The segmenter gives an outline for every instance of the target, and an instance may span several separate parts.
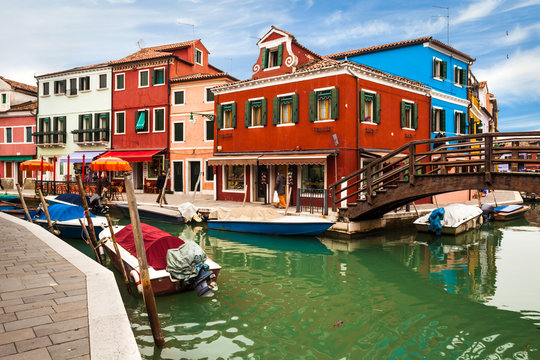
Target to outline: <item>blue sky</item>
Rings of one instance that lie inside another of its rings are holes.
[[[258,56],[257,39],[268,31],[271,25],[292,33],[301,44],[322,55],[380,44],[428,36],[447,42],[446,9],[438,7],[448,7],[450,16],[450,45],[476,59],[471,69],[479,81],[488,81],[488,88],[496,97],[500,106],[499,131],[540,130],[540,0],[426,1],[386,1],[245,0],[208,1],[204,0],[16,0],[0,0],[4,33],[0,61],[0,76],[35,85],[35,75],[121,58],[138,50],[138,41],[146,46],[154,46],[200,38],[211,53],[210,63],[240,79],[252,77],[251,69]]]

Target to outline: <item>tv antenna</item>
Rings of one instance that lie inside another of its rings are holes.
[[[145,41],[143,39],[139,39],[137,42],[137,46],[138,46],[140,50],[143,49],[146,45]]]
[[[439,17],[444,17],[446,18],[447,22],[447,45],[450,45],[449,36],[449,20],[450,18],[449,9],[448,7],[436,6],[432,6],[436,8],[446,9],[447,13],[447,15],[445,16],[444,15],[432,16],[433,18],[436,17],[441,18]]]
[[[182,21],[177,20],[177,24],[183,25],[187,25],[192,27],[193,37],[194,39],[195,37],[195,24],[184,22],[180,22]]]

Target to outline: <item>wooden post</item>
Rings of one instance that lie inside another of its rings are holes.
[[[168,178],[169,178],[170,170],[170,166],[168,170],[167,170],[165,182],[163,188],[161,190],[160,202],[159,204],[161,208],[163,203],[163,198],[166,190]]]
[[[246,202],[249,186],[250,185],[246,184],[244,193],[244,197],[242,207],[244,207]]]
[[[415,149],[414,144],[411,143],[409,146],[409,184],[414,186],[415,182]]]
[[[85,215],[87,221],[89,232],[89,236],[93,247],[97,248],[97,241],[93,221],[92,221],[88,205],[84,188],[80,174],[76,174],[76,180],[79,188],[79,192],[81,197]],[[101,257],[97,256],[97,261],[102,264]]]
[[[40,198],[41,203],[48,223],[49,231],[55,235],[59,235],[60,231],[53,228],[53,226],[48,210],[47,204],[44,198],[40,187],[38,190],[38,194]]]
[[[417,218],[418,216],[419,218],[419,214],[416,206],[414,201],[413,200],[412,204],[415,210]]]
[[[195,199],[195,196],[197,192],[197,189],[201,179],[202,173],[203,172],[200,172],[194,189],[192,200],[192,203]]]
[[[116,240],[112,222],[110,218],[109,214],[105,214],[109,227],[111,236],[111,239],[121,267],[122,271],[122,273],[128,292],[132,293],[131,292],[129,284],[129,280],[119,249]]]
[[[290,204],[290,201],[292,193],[292,185],[289,185],[289,189],[287,198],[287,202],[286,207],[284,213],[285,217],[287,215],[287,211]]]
[[[88,240],[88,243],[92,249],[94,253],[95,257],[98,262],[100,262],[100,257],[97,249],[95,248],[90,240],[90,236],[86,227],[84,224],[84,223],[81,218],[78,218],[78,220],[82,228],[84,233]]]
[[[19,197],[25,213],[28,219],[28,221],[33,222],[31,217],[30,216],[22,191],[20,186],[17,182],[16,185],[19,195]]]
[[[127,173],[124,176],[129,209],[134,239],[139,265],[139,271],[141,278],[141,283],[143,290],[143,297],[148,315],[155,344],[161,347],[164,343],[164,338],[159,320],[153,291],[150,281],[146,256],[139,215],[131,174]]]
[[[372,194],[373,196],[372,189],[372,165],[371,163],[367,165],[366,170],[366,196],[368,204],[372,205]]]

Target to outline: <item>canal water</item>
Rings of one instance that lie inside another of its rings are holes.
[[[444,359],[540,359],[540,208],[533,205],[526,218],[510,222],[484,224],[481,229],[453,237],[417,233],[413,227],[370,234],[354,241],[342,241],[330,238],[287,238],[209,231],[203,227],[152,224],[182,238],[197,241],[212,259],[223,267],[219,277],[219,290],[213,298],[200,298],[193,292],[156,297],[157,305],[166,343],[162,349],[155,347],[141,295],[127,294],[120,275],[115,272],[138,345],[144,359]],[[128,220],[120,219],[120,225]]]

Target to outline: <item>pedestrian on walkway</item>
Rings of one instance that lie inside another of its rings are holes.
[[[276,180],[275,191],[277,191],[279,200],[280,201],[275,204],[276,207],[281,208],[285,208],[286,206],[286,198],[285,194],[286,188],[286,180],[284,174],[283,174],[281,169],[277,169],[277,176]]]
[[[1,187],[2,191],[6,192],[4,193],[7,194],[7,192],[2,184],[2,178],[0,178],[0,189]]]
[[[160,203],[161,198],[162,194],[162,190],[165,186],[166,176],[166,172],[164,171],[162,171],[160,176],[158,177],[156,185],[158,192],[158,197],[156,201],[158,203]],[[163,197],[162,199],[164,204],[168,204],[165,197],[165,192],[163,192]]]

